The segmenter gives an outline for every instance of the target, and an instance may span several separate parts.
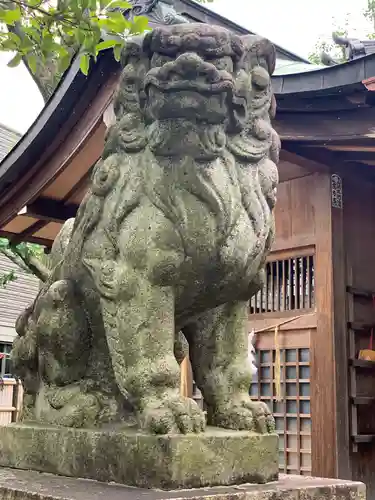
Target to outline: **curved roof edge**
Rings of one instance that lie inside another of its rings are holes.
[[[375,54],[371,54],[342,64],[306,72],[280,75],[274,75],[272,79],[274,92],[282,96],[289,94],[299,94],[306,93],[306,98],[309,93],[339,90],[341,88],[360,83],[365,80],[375,76]]]
[[[80,60],[77,56],[64,75],[55,91],[27,132],[9,153],[0,163],[0,194],[9,187],[9,185],[19,178],[26,169],[40,158],[41,151],[45,151],[48,156],[52,156],[57,146],[55,139],[57,132],[69,123],[69,129],[79,120],[83,113],[91,104],[100,87],[106,83],[110,75],[118,69],[119,65],[113,57],[112,51],[107,51],[100,54],[96,63],[87,77],[80,71]]]
[[[100,87],[106,83],[111,75],[118,70],[119,64],[114,60],[112,51],[108,50],[101,53],[96,64],[92,68],[88,77],[84,76],[79,68],[79,58],[75,59],[67,71],[53,95],[28,131],[9,154],[0,162],[0,194],[25,172],[30,165],[38,160],[42,150],[48,156],[52,156],[57,146],[54,140],[57,132],[64,127],[68,131],[74,123],[78,122],[83,113],[90,105]],[[339,65],[310,72],[272,77],[274,90],[277,99],[295,95],[306,97],[325,91],[343,93],[343,87],[352,87],[359,84],[365,89],[361,81],[375,76],[375,53],[368,56]]]

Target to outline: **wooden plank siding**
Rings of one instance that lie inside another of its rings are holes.
[[[28,306],[29,306],[36,296],[39,288],[39,280],[34,276],[23,271],[15,264],[2,254],[0,254],[0,273],[7,273],[14,270],[16,281],[9,282],[5,288],[0,288],[0,342],[11,343],[16,333],[14,329],[16,320],[20,313]]]
[[[18,421],[22,406],[22,401],[23,391],[21,382],[12,378],[9,378],[2,380],[0,388],[0,426],[4,426],[14,422]]]

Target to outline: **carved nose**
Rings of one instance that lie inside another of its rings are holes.
[[[185,53],[177,57],[175,61],[165,64],[159,73],[159,77],[169,80],[172,76],[172,72],[176,77],[176,75],[185,80],[191,80],[202,79],[210,83],[215,83],[221,79],[221,74],[213,64],[205,61],[196,53]]]

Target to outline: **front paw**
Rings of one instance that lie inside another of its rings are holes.
[[[222,405],[218,405],[210,414],[210,424],[219,427],[236,430],[249,430],[261,433],[273,433],[275,430],[275,424],[273,416],[268,407],[265,403],[251,400],[247,395],[238,399]]]
[[[203,432],[205,428],[205,416],[196,403],[191,398],[176,397],[175,398],[149,402],[140,415],[140,425],[142,429],[155,434],[163,434],[180,433],[182,434]]]

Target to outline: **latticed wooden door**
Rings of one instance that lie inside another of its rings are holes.
[[[250,301],[250,326],[259,331],[257,351],[258,372],[251,385],[250,392],[251,397],[265,402],[274,414],[277,432],[280,439],[280,453],[279,457],[280,469],[283,473],[307,475],[311,474],[311,423],[310,400],[310,369],[309,330],[313,323],[315,303],[314,248],[297,249],[297,254],[283,252],[283,258],[276,259],[276,254],[270,257],[266,270],[266,280],[263,288]],[[276,362],[276,338],[274,337],[275,325],[280,325],[278,343],[281,343],[279,369]],[[281,392],[278,399],[276,395],[277,378],[279,380]],[[303,324],[304,319],[309,317],[312,322]]]
[[[260,349],[257,354],[258,374],[253,379],[250,391],[251,397],[265,402],[274,414],[276,426],[276,431],[279,435],[280,443],[279,459],[280,471],[289,474],[311,475],[311,425],[310,402],[310,361],[308,348],[289,348],[281,350],[281,379],[282,401],[277,401],[275,394],[275,349]]]

